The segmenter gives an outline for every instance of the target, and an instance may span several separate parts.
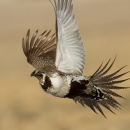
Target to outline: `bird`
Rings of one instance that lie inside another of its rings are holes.
[[[26,37],[22,39],[22,45],[23,51],[27,59],[27,62],[32,65],[36,69],[29,75],[37,78],[41,87],[44,91],[44,92],[60,98],[68,98],[74,100],[77,104],[77,102],[84,106],[88,106],[90,108],[96,113],[100,112],[104,117],[106,117],[103,111],[102,107],[106,108],[114,114],[116,113],[112,109],[112,108],[120,110],[122,105],[114,98],[116,97],[126,99],[112,90],[126,89],[130,87],[122,87],[117,85],[126,81],[130,79],[130,78],[120,80],[119,78],[129,73],[129,71],[119,74],[119,72],[127,66],[123,66],[114,72],[108,75],[108,73],[116,61],[116,56],[112,62],[110,58],[104,65],[103,61],[98,68],[92,75],[88,76],[83,76],[83,70],[85,66],[85,59],[86,55],[84,43],[81,38],[79,31],[79,29],[73,14],[73,7],[72,0],[54,0],[53,2],[49,0],[51,3],[54,9],[56,20],[56,26],[55,24],[56,32],[53,34],[51,34],[51,30],[49,31],[44,31],[41,35],[37,37],[38,29],[30,39],[30,28],[27,32]]]

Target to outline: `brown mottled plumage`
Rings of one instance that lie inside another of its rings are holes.
[[[51,71],[56,69],[54,64],[55,60],[56,46],[55,40],[56,38],[54,33],[50,38],[49,35],[51,31],[47,32],[48,31],[44,31],[36,40],[37,33],[38,35],[38,30],[34,33],[31,39],[31,41],[29,41],[30,34],[30,30],[28,30],[25,40],[24,39],[23,37],[22,44],[23,50],[25,55],[27,58],[28,63],[30,63],[35,68],[39,70],[43,70],[47,71],[51,70]]]

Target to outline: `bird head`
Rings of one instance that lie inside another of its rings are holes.
[[[32,76],[36,77],[39,81],[40,82],[42,82],[43,78],[43,74],[44,75],[41,71],[37,70],[34,70],[31,74],[30,76]]]
[[[38,79],[41,86],[45,91],[52,86],[51,83],[51,81],[49,77],[44,73],[38,70],[34,70],[31,74],[30,76],[33,76],[37,78]]]

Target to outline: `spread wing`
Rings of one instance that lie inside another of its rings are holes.
[[[27,58],[28,63],[30,63],[34,68],[40,70],[42,70],[48,65],[46,64],[49,60],[51,62],[51,66],[54,65],[55,59],[56,46],[55,39],[55,34],[53,34],[50,38],[49,35],[51,31],[47,32],[48,31],[44,31],[37,39],[36,37],[38,33],[38,30],[34,33],[30,41],[29,40],[30,34],[30,30],[28,30],[25,40],[23,37],[22,44],[23,51],[24,53]],[[49,64],[48,67],[50,67]]]
[[[125,97],[123,97],[112,90],[113,88],[114,90],[125,89],[129,87],[121,87],[115,84],[119,84],[126,81],[130,79],[130,78],[121,80],[119,80],[117,79],[123,76],[129,72],[130,71],[120,74],[118,74],[122,69],[126,67],[126,66],[123,67],[111,74],[106,75],[109,71],[113,65],[115,60],[111,63],[109,67],[107,67],[110,61],[110,59],[102,68],[102,63],[101,65],[97,70],[90,78],[89,82],[91,86],[96,86],[94,87],[98,89],[98,91],[92,91],[93,93],[95,92],[95,94],[90,97],[91,98],[77,96],[77,97],[74,98],[75,101],[77,101],[83,105],[87,105],[89,107],[97,114],[96,109],[102,114],[105,116],[101,107],[99,106],[102,106],[109,110],[113,113],[114,113],[111,108],[112,107],[118,110],[119,110],[121,106],[114,97],[123,98]]]
[[[55,11],[56,15],[56,27],[58,39],[58,43],[57,48],[55,65],[59,71],[66,73],[78,74],[82,74],[85,62],[85,52],[84,45],[81,39],[78,29],[78,27],[73,14],[72,15],[73,6],[71,2],[73,1],[71,0],[56,0],[58,1],[54,0],[55,5],[54,6]]]

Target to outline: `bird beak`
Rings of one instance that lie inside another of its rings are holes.
[[[35,71],[33,71],[30,76],[31,76],[31,77],[35,75]]]
[[[31,74],[30,76],[36,76],[39,72],[39,70],[34,70]]]

